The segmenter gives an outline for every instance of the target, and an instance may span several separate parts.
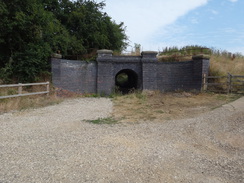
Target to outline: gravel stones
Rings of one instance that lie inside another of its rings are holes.
[[[113,105],[109,99],[103,98],[82,98],[64,101],[60,104],[43,108],[4,114],[0,116],[0,183],[39,182],[81,182],[100,183],[114,182],[118,183],[131,182],[156,182],[208,182],[221,183],[225,182],[242,183],[244,179],[243,175],[244,169],[244,147],[243,143],[244,133],[244,108],[235,109],[226,107],[219,108],[195,118],[182,120],[171,120],[164,122],[120,123],[111,125],[86,123],[85,120],[90,120],[109,117],[112,111]]]

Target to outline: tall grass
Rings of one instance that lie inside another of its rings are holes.
[[[209,74],[213,76],[224,76],[230,73],[233,75],[244,75],[244,57],[242,56],[235,57],[234,59],[223,55],[219,55],[213,54],[210,58],[210,72]]]
[[[192,55],[202,54],[206,54],[210,55],[210,72],[209,74],[213,76],[222,76],[226,75],[230,73],[234,75],[244,75],[244,57],[242,54],[238,53],[233,54],[225,50],[218,50],[218,49],[202,47],[203,46],[192,45],[194,46],[187,46],[180,48],[176,47],[168,47],[164,48],[162,52],[160,52],[159,61],[181,61],[190,60]]]
[[[61,102],[62,100],[53,95],[49,96],[46,96],[41,95],[37,96],[21,97],[16,98],[2,99],[0,99],[0,114],[2,113],[14,111],[27,109],[32,108],[44,107],[44,106],[56,104]]]
[[[62,99],[57,97],[56,94],[55,90],[56,89],[52,88],[51,89],[49,96],[43,95],[37,95],[21,97],[11,98],[4,99],[0,99],[0,114],[3,113],[13,111],[26,109],[31,108],[43,107],[44,106],[56,104],[62,101]],[[16,87],[15,88],[11,88],[5,89],[7,88],[1,88],[0,93],[0,97],[1,95],[3,96],[17,94]],[[25,90],[22,92],[24,93],[28,91],[29,92],[41,91],[39,87],[35,86],[36,87],[29,87]]]

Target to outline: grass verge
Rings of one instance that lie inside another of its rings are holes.
[[[189,118],[195,117],[203,113],[210,111],[230,102],[234,101],[244,95],[229,94],[231,95],[211,93],[182,92],[178,92],[162,93],[158,91],[148,91],[146,92],[137,93],[133,93],[126,95],[120,96],[113,98],[114,107],[112,117],[120,122],[128,122],[151,121],[159,121]]]
[[[32,96],[20,97],[5,99],[0,99],[0,114],[2,113],[14,111],[27,109],[32,108],[44,107],[50,105],[54,105],[59,103],[63,101],[62,99],[57,97],[53,95],[49,96]]]

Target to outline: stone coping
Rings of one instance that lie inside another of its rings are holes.
[[[113,54],[113,51],[111,50],[104,49],[100,50],[97,50],[97,54]]]
[[[159,53],[155,51],[144,51],[140,54],[145,55],[157,55]]]

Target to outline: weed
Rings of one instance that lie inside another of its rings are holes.
[[[100,94],[92,93],[90,94],[85,94],[82,96],[86,97],[99,98],[102,96]]]
[[[228,97],[228,95],[217,95],[216,99],[217,98],[219,100],[226,100]]]
[[[231,102],[236,100],[242,96],[243,95],[232,94],[228,95],[222,94],[220,94],[216,96],[217,99],[222,101]]]
[[[118,122],[118,121],[110,117],[106,118],[99,118],[95,120],[87,120],[85,121],[91,123],[96,124],[114,124]]]
[[[162,110],[159,110],[155,111],[156,113],[163,114],[165,112]]]
[[[144,101],[147,99],[147,96],[141,92],[140,91],[136,91],[135,94],[136,98],[137,98]]]
[[[8,89],[7,94],[8,95],[13,95],[19,93],[14,89]]]
[[[113,91],[109,96],[109,98],[115,98],[123,95],[121,91],[118,90],[120,89],[116,86],[113,90]]]

